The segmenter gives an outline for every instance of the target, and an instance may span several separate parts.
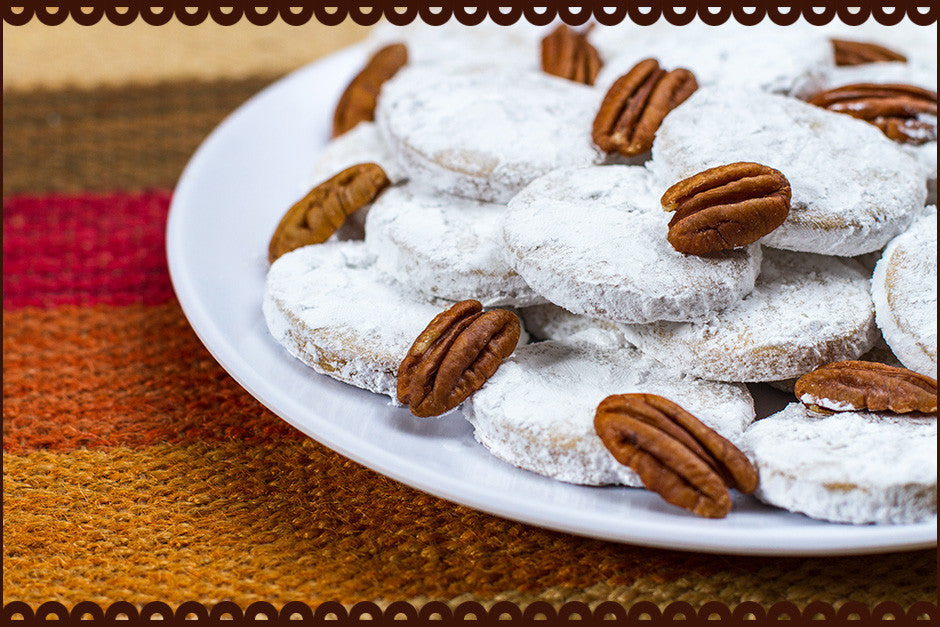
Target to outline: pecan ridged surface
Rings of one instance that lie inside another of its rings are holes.
[[[352,129],[361,122],[373,120],[378,96],[384,83],[391,78],[407,63],[408,55],[406,46],[400,42],[383,47],[374,53],[365,66],[351,81],[341,96],[334,112],[331,136],[336,137]]]
[[[506,310],[496,309],[483,312],[481,302],[474,300],[464,300],[436,316],[415,341],[399,366],[397,384],[398,401],[407,406],[415,416],[423,417],[440,415],[456,407],[484,384],[487,379],[494,374],[503,360],[513,352],[521,334],[521,327],[516,315]]]
[[[831,41],[833,47],[834,59],[836,66],[851,66],[882,62],[907,62],[905,55],[875,43],[832,38]]]
[[[676,212],[668,224],[667,241],[679,252],[696,255],[706,255],[751,244],[780,226],[789,214],[791,192],[789,182],[781,172],[765,165],[749,162],[738,162],[709,169],[681,181],[670,187],[661,198],[663,209]]]
[[[617,461],[632,468],[638,475],[646,488],[659,494],[668,502],[703,517],[718,518],[726,516],[731,508],[730,486],[744,493],[754,492],[758,482],[757,472],[747,457],[731,443],[676,403],[659,395],[638,393],[608,396],[597,406],[594,423],[595,431]]]
[[[628,72],[616,80],[605,95],[592,126],[592,139],[598,147],[608,153],[615,152],[626,157],[636,156],[651,149],[655,134],[667,114],[690,96],[698,88],[697,81],[691,71],[681,68],[666,72],[655,59],[647,59],[640,62]]]
[[[315,187],[289,209],[279,223],[269,243],[268,258],[271,263],[285,253],[302,246],[324,242],[342,225],[350,214],[373,201],[390,183],[385,171],[376,163],[362,163],[348,168]]]
[[[876,126],[891,139],[900,143],[921,144],[937,140],[937,128],[936,124],[938,97],[937,92],[908,84],[889,84],[859,83],[827,90],[816,94],[809,99],[808,103],[830,110],[864,120]]]
[[[587,85],[593,85],[602,65],[602,60],[597,50],[587,39],[588,30],[581,32],[576,31],[564,24],[561,24],[541,40],[541,64],[543,71],[549,74]]]
[[[897,413],[914,413],[937,414],[937,381],[931,377],[906,369],[874,362],[854,361],[842,361],[828,364],[802,376],[795,385],[795,395],[805,404],[835,411],[887,411]]]

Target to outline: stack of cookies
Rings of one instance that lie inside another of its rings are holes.
[[[850,523],[911,523],[936,517],[937,425],[936,55],[892,41],[859,41],[808,27],[773,28],[505,27],[486,25],[378,30],[372,42],[374,52],[337,104],[333,139],[317,160],[311,192],[286,211],[271,240],[264,313],[273,338],[316,371],[391,398],[421,417],[461,412],[493,455],[520,468],[575,484],[642,486],[696,515],[722,518],[730,509],[729,488],[813,518]],[[794,392],[793,402],[779,413],[757,420],[749,386],[767,384]]]

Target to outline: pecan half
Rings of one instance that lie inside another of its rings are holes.
[[[738,162],[706,170],[674,184],[661,197],[663,209],[676,212],[668,224],[667,241],[679,252],[696,255],[706,255],[751,244],[781,225],[789,214],[791,192],[789,182],[781,172],[764,165],[748,162]]]
[[[638,475],[647,489],[657,492],[668,502],[703,517],[718,518],[725,517],[732,507],[728,487],[734,487],[744,494],[756,490],[758,479],[756,470],[746,456],[731,443],[677,404],[661,396],[641,393],[608,396],[597,406],[594,422],[595,430],[607,448],[619,462],[632,468]]]
[[[860,83],[840,87],[817,93],[808,100],[810,104],[867,121],[881,129],[883,133],[891,139],[900,143],[921,144],[937,140],[937,92],[911,85]]]
[[[502,361],[513,352],[520,337],[521,329],[517,316],[506,310],[495,309],[483,313],[481,302],[474,300],[464,300],[436,316],[415,341],[399,366],[397,385],[398,401],[408,406],[415,416],[423,417],[440,415],[454,408],[478,389],[495,373]]]
[[[373,201],[390,183],[383,169],[375,163],[363,163],[348,168],[315,187],[305,196],[291,207],[282,218],[269,242],[268,257],[270,263],[285,253],[302,246],[324,242],[342,225],[350,214]]]
[[[561,24],[541,40],[541,63],[543,71],[549,74],[587,85],[593,85],[602,65],[601,57],[595,47],[587,41],[587,37],[590,27],[582,32],[578,32],[570,28],[566,24]]]
[[[336,137],[350,130],[363,121],[373,121],[377,101],[382,85],[396,74],[407,62],[408,56],[406,46],[400,42],[382,48],[373,54],[363,69],[351,81],[341,96],[334,112],[331,136]]]
[[[841,361],[825,365],[799,378],[795,386],[795,394],[804,404],[835,411],[888,411],[896,413],[914,413],[937,414],[937,380],[910,370],[874,362],[854,361]]]
[[[831,38],[833,48],[835,65],[840,66],[852,66],[880,62],[907,62],[906,57],[900,53],[880,45],[874,43]]]
[[[592,126],[592,139],[597,146],[606,152],[616,152],[625,157],[632,157],[650,150],[656,132],[667,114],[690,96],[698,87],[695,77],[689,70],[681,68],[666,72],[655,59],[647,59],[640,62],[628,72],[616,80],[605,95]]]

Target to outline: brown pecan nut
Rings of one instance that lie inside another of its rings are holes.
[[[840,87],[817,93],[807,101],[811,104],[867,121],[881,129],[889,138],[900,143],[923,144],[937,139],[937,127],[936,123],[938,99],[937,92],[911,85],[860,83]]]
[[[663,209],[676,212],[668,224],[667,241],[679,252],[696,255],[704,255],[748,245],[774,230],[784,222],[789,213],[791,193],[789,182],[781,172],[764,165],[748,162],[739,162],[709,169],[681,181],[670,187],[661,198]]]
[[[415,416],[423,417],[440,415],[456,407],[484,384],[487,379],[495,373],[502,361],[513,352],[520,337],[521,329],[517,316],[506,310],[495,309],[483,313],[481,302],[474,300],[464,300],[436,316],[416,340],[399,366],[397,385],[398,402],[408,406]]]
[[[896,413],[914,413],[937,414],[937,380],[910,370],[874,362],[854,361],[841,361],[825,365],[799,378],[795,386],[795,394],[800,401],[807,405],[834,411],[888,411]]]
[[[271,263],[285,253],[302,246],[324,242],[342,225],[350,214],[373,201],[390,183],[383,169],[375,163],[363,163],[350,167],[313,188],[309,193],[291,207],[282,218],[269,243],[268,258]]]
[[[543,71],[549,74],[587,85],[593,85],[602,65],[601,57],[595,47],[587,41],[587,37],[590,27],[584,31],[578,32],[570,28],[566,24],[561,24],[541,40],[541,63]]]
[[[881,62],[907,62],[906,57],[900,53],[880,45],[874,43],[831,38],[833,48],[835,65],[840,66],[850,66]]]
[[[758,479],[756,470],[746,456],[731,443],[677,404],[661,396],[641,393],[608,396],[597,406],[594,422],[595,430],[607,448],[619,462],[633,469],[648,489],[657,492],[668,502],[703,517],[720,518],[726,516],[732,507],[728,487],[734,487],[744,494],[756,490]]]
[[[373,121],[377,101],[382,85],[396,74],[407,62],[408,56],[406,46],[400,42],[381,48],[371,57],[364,68],[351,81],[340,98],[334,112],[332,131],[332,136],[336,137],[350,130],[363,121]]]
[[[695,77],[689,70],[681,68],[666,72],[655,59],[647,59],[640,62],[628,72],[616,80],[605,95],[592,125],[592,139],[598,147],[608,153],[616,152],[625,157],[632,157],[650,150],[656,132],[667,114],[690,96],[698,87]]]

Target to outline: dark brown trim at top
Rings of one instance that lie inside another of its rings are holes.
[[[291,25],[300,25],[315,20],[326,25],[335,25],[349,19],[360,25],[371,25],[383,18],[396,25],[409,24],[417,19],[434,26],[451,20],[474,26],[487,17],[500,24],[508,25],[524,20],[541,26],[557,19],[574,26],[593,20],[606,26],[628,21],[643,25],[653,24],[661,19],[675,25],[687,24],[696,18],[710,25],[719,25],[731,20],[753,26],[766,18],[779,25],[789,25],[800,19],[815,25],[823,25],[835,20],[854,26],[872,19],[883,25],[895,25],[906,16],[917,25],[930,25],[937,21],[937,3],[926,0],[895,1],[855,0],[850,3],[821,0],[781,3],[756,0],[742,4],[718,0],[648,0],[632,3],[614,3],[609,0],[580,1],[554,0],[533,5],[519,0],[441,0],[432,6],[403,0],[382,0],[367,2],[336,0],[330,2],[302,3],[295,0],[269,0],[258,3],[236,2],[217,3],[204,0],[181,0],[161,2],[95,2],[91,0],[14,0],[2,8],[4,22],[19,26],[35,19],[46,25],[57,25],[68,19],[82,25],[96,24],[103,19],[118,25],[127,25],[138,19],[152,25],[162,25],[174,19],[189,26],[210,20],[222,25],[231,25],[243,19],[257,25],[265,25],[279,19]]]

